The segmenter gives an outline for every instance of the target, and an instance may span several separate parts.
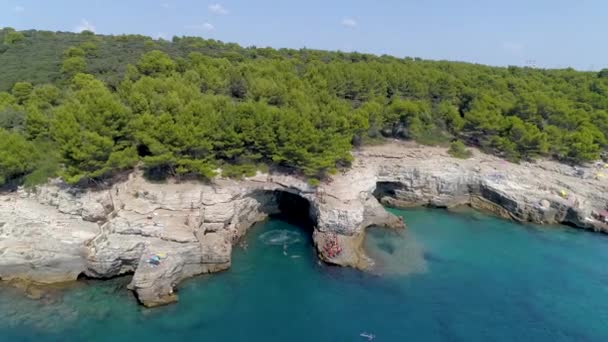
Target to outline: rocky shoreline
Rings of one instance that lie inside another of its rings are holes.
[[[550,161],[514,164],[475,151],[473,158],[462,160],[449,157],[445,149],[413,146],[409,143],[395,142],[389,144],[367,147],[354,153],[355,161],[351,169],[333,177],[316,188],[310,186],[303,180],[289,175],[261,174],[241,181],[217,179],[210,184],[195,182],[152,183],[135,172],[128,179],[102,191],[85,192],[70,188],[57,181],[32,191],[24,190],[0,195],[0,278],[6,281],[23,280],[46,284],[75,280],[82,275],[93,278],[107,278],[133,273],[130,287],[145,306],[163,305],[177,300],[174,290],[182,280],[200,274],[222,271],[230,267],[232,248],[253,224],[281,211],[281,204],[288,199],[306,211],[314,225],[313,238],[319,257],[328,263],[365,269],[373,262],[363,252],[362,243],[366,227],[374,225],[398,228],[405,226],[399,218],[385,211],[381,204],[399,207],[420,206],[450,207],[468,205],[509,219],[545,224],[561,223],[608,233],[608,225],[593,218],[592,212],[602,210],[608,202],[608,181],[602,175],[608,171],[602,163],[577,169]],[[326,247],[329,242],[340,245],[339,254]],[[151,263],[151,256],[162,255],[157,262]]]

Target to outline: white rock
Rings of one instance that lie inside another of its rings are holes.
[[[569,223],[585,228],[608,232],[608,226],[590,218],[591,210],[603,208],[608,202],[608,185],[605,181],[575,177],[572,169],[549,161],[523,165],[508,163],[475,151],[472,159],[463,160],[447,157],[444,149],[427,147],[415,149],[395,143],[365,148],[356,152],[352,168],[325,181],[316,189],[310,187],[305,180],[287,175],[268,175],[259,173],[254,177],[240,181],[217,179],[212,185],[193,182],[159,184],[146,181],[139,173],[131,174],[128,180],[103,191],[76,191],[56,181],[32,191],[21,190],[16,193],[0,195],[0,278],[5,279],[19,278],[48,283],[75,279],[81,273],[102,278],[128,273],[135,273],[131,287],[144,304],[151,306],[165,304],[177,299],[172,289],[183,279],[198,274],[223,270],[230,266],[232,243],[236,243],[252,224],[278,211],[276,191],[283,191],[298,195],[309,202],[311,219],[316,223],[314,239],[321,258],[332,263],[363,268],[370,264],[361,247],[365,227],[373,225],[401,228],[403,221],[386,211],[371,194],[375,191],[387,203],[398,206],[425,205],[448,207],[465,204],[494,211],[498,215],[523,221],[543,223]],[[342,246],[342,255],[331,257],[326,255],[322,245],[335,236]],[[151,267],[147,260],[151,252],[168,254],[159,267]],[[562,189],[568,192],[569,200],[556,195]]]

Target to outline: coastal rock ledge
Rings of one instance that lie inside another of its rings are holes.
[[[394,143],[370,147],[354,152],[355,161],[351,170],[335,175],[315,189],[298,177],[276,174],[261,174],[239,181],[218,178],[208,185],[198,182],[149,182],[135,171],[127,180],[102,191],[80,191],[57,181],[31,190],[21,189],[15,192],[0,195],[0,280],[24,280],[44,284],[76,280],[80,275],[102,279],[133,273],[130,287],[145,306],[157,306],[176,301],[175,288],[182,280],[200,274],[222,271],[230,267],[232,248],[253,224],[281,211],[284,199],[294,200],[307,213],[314,225],[313,239],[320,258],[328,263],[365,269],[373,263],[362,250],[365,228],[373,225],[399,229],[404,227],[402,220],[384,210],[382,204],[398,207],[422,206],[451,207],[467,205],[515,220],[546,224],[563,223],[595,231],[608,232],[608,226],[593,215],[602,211],[608,203],[607,169],[602,163],[576,168],[548,161],[534,163],[512,164],[476,151],[471,159],[462,160],[449,157],[444,149],[412,146],[406,143]],[[341,253],[333,253],[324,246],[337,242],[341,248]],[[151,255],[159,258],[158,262],[150,263]]]

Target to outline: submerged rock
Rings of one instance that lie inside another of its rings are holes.
[[[199,274],[222,271],[230,267],[232,247],[254,223],[287,208],[280,203],[289,199],[290,211],[299,210],[314,224],[313,239],[320,258],[329,263],[366,269],[373,263],[361,248],[366,227],[374,225],[399,229],[405,226],[402,220],[384,210],[380,203],[401,207],[424,205],[449,208],[465,204],[516,220],[540,223],[567,223],[584,228],[608,232],[608,226],[592,218],[591,211],[601,209],[608,201],[608,187],[599,180],[577,177],[581,173],[569,172],[565,166],[548,161],[518,166],[478,152],[469,160],[452,159],[440,148],[413,148],[396,143],[357,150],[353,167],[346,172],[336,175],[316,188],[312,188],[302,179],[290,175],[262,174],[240,181],[217,179],[211,184],[192,182],[151,183],[137,173],[109,189],[97,191],[76,191],[56,181],[31,192],[21,190],[0,196],[0,279],[22,279],[43,283],[50,283],[74,280],[81,274],[96,278],[107,278],[129,273],[134,274],[129,286],[145,306],[163,305],[178,300],[174,289],[182,280]],[[594,171],[589,166],[584,174]]]

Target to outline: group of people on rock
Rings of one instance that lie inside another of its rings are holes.
[[[338,242],[338,239],[336,234],[334,234],[329,236],[325,243],[323,247],[325,254],[331,258],[333,258],[341,254],[342,250]]]

